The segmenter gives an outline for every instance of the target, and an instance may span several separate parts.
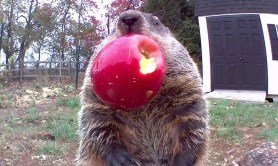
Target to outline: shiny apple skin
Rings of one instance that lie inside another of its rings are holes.
[[[165,58],[163,52],[154,40],[144,35],[133,34],[118,38],[105,46],[98,54],[94,61],[90,72],[93,85],[93,90],[96,96],[105,104],[117,109],[128,111],[135,110],[135,109],[147,104],[158,92],[162,85],[165,75],[166,69]],[[146,74],[142,74],[140,71],[140,67],[139,63],[143,55],[142,52],[143,48],[145,52],[147,52],[149,57],[155,57],[156,68],[153,72]]]

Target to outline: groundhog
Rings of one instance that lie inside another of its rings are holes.
[[[181,166],[204,165],[208,142],[208,135],[209,133],[207,103],[202,90],[202,81],[196,65],[193,61],[185,47],[177,41],[169,29],[162,24],[159,19],[151,14],[139,12],[139,11],[130,10],[122,13],[119,17],[116,30],[114,34],[104,40],[99,46],[90,60],[85,76],[84,83],[81,94],[81,110],[79,114],[79,124],[80,144],[76,161],[78,166],[129,166],[133,165],[160,166]],[[150,37],[156,41],[164,52],[166,63],[166,75],[162,87],[156,96],[146,105],[141,107],[134,111],[127,112],[122,110],[116,110],[102,103],[93,92],[93,87],[90,76],[90,70],[93,61],[99,51],[108,43],[116,39],[129,33],[142,34]]]

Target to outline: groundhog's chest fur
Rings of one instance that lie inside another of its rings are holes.
[[[194,110],[192,106],[183,106],[177,107],[173,105],[174,103],[172,96],[168,95],[160,96],[142,110],[133,112],[120,112],[115,115],[117,120],[119,121],[119,128],[123,131],[120,139],[130,152],[131,152],[139,159],[142,165],[169,165],[168,159],[173,157],[173,153],[178,153],[180,150],[179,138],[180,134],[186,135],[190,141],[197,142],[203,140],[204,135],[200,134],[196,132],[197,137],[203,137],[200,139],[191,136],[190,130],[186,129],[189,128],[193,129],[206,126],[205,122],[208,114],[203,110]],[[181,133],[179,131],[183,129],[188,130],[188,134],[186,131]],[[187,112],[183,112],[182,109],[188,109]],[[196,107],[202,108],[203,104]],[[190,100],[190,94],[187,99]],[[191,148],[195,148],[193,144]],[[187,126],[184,126],[185,122]],[[189,150],[188,153],[192,153]]]

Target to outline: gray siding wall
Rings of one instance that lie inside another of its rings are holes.
[[[214,15],[219,14],[240,13],[269,13],[278,14],[278,0],[196,0],[195,9],[195,15],[198,16]]]

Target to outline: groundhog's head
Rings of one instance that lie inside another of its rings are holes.
[[[173,37],[171,33],[168,28],[163,25],[157,17],[151,14],[132,10],[131,10],[123,12],[119,17],[118,20],[116,33],[117,37],[125,35],[131,33],[141,34],[149,36],[153,38],[159,42],[165,40],[165,38],[169,38]]]
[[[198,77],[198,73],[196,73],[197,69],[196,65],[194,64],[185,47],[179,42],[175,38],[175,37],[167,27],[163,25],[163,23],[155,16],[151,14],[132,10],[123,12],[119,17],[115,34],[116,38],[117,37],[123,36],[130,33],[140,34],[148,36],[154,39],[160,46],[163,51],[164,51],[167,65],[167,75],[169,76],[179,74],[185,74],[185,72],[194,72],[193,75]]]
[[[158,42],[163,51],[166,52],[170,50],[167,46],[171,44],[172,39],[174,39],[174,37],[168,28],[165,26],[163,24],[157,17],[151,14],[133,10],[129,10],[124,12],[119,16],[116,29],[116,34],[115,32],[116,37],[124,36],[125,35],[131,33],[140,34],[148,36],[152,38],[157,42]]]
[[[159,19],[155,16],[151,14],[133,10],[129,10],[124,12],[118,17],[116,29],[114,34],[106,38],[100,45],[92,58],[92,61],[97,54],[105,45],[119,37],[124,36],[131,33],[139,34],[148,36],[156,41],[159,45],[165,56],[166,66],[166,76],[163,83],[163,88],[165,92],[171,89],[176,89],[173,91],[182,92],[186,89],[192,89],[192,86],[200,86],[200,81],[196,66],[193,62],[188,53],[186,49],[181,43],[176,40],[174,36],[167,27],[163,25]],[[87,74],[89,77],[89,69]]]

